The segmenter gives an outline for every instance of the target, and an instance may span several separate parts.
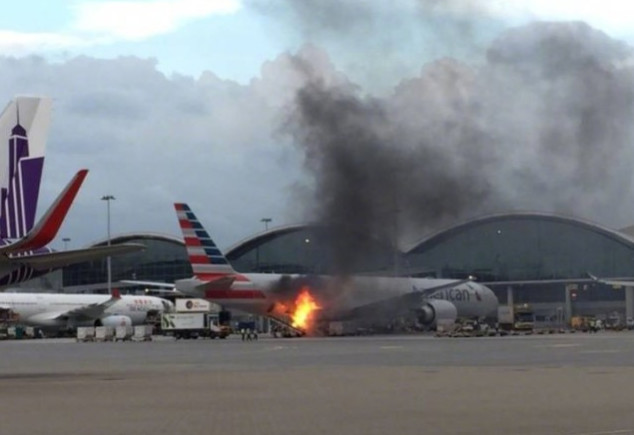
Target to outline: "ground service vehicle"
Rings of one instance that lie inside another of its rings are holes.
[[[504,331],[532,331],[534,328],[534,312],[532,308],[529,304],[518,304],[511,307],[502,305],[498,307],[498,324],[500,329]]]
[[[204,313],[164,313],[161,318],[161,325],[163,332],[167,335],[171,335],[178,339],[183,338],[187,339],[200,337],[207,338],[218,338],[225,339],[229,334],[229,329],[218,324],[218,317],[216,314]]]
[[[532,331],[534,328],[534,312],[532,308],[529,304],[520,304],[514,306],[514,310],[513,316],[514,320],[513,329],[516,331]]]

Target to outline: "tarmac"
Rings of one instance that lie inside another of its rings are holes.
[[[265,338],[247,343],[234,336],[226,340],[179,340],[161,337],[151,342],[81,343],[66,339],[0,341],[0,433],[5,434],[233,434],[508,434],[617,435],[634,434],[634,332],[571,334],[516,337],[438,338],[427,336],[385,336],[281,339]]]

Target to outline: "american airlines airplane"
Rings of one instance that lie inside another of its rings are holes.
[[[130,326],[144,324],[149,314],[159,315],[164,312],[174,312],[174,305],[169,301],[157,297],[147,296],[119,295],[118,291],[114,291],[112,295],[82,294],[28,293],[0,293],[0,310],[10,310],[18,316],[18,322],[25,325],[59,329],[74,329],[79,326]]]
[[[55,237],[88,171],[83,169],[77,173],[39,221],[35,223],[36,212],[44,161],[45,147],[51,111],[51,100],[43,97],[17,97],[9,103],[0,116],[0,163],[0,184],[0,289],[50,272],[66,265],[145,249],[141,244],[125,244],[56,252],[47,246]]]
[[[420,323],[427,326],[452,323],[458,318],[465,318],[497,316],[498,299],[489,288],[470,280],[455,280],[422,278],[357,276],[346,277],[291,275],[252,273],[238,273],[232,267],[198,220],[187,204],[177,203],[175,207],[194,275],[190,278],[177,281],[171,286],[182,294],[206,299],[230,309],[261,315],[276,317],[279,312],[278,308],[292,306],[303,289],[309,288],[315,299],[318,321],[330,321],[360,318],[383,319],[387,320],[402,316],[412,316]]]

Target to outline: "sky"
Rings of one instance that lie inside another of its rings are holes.
[[[272,227],[325,217],[320,201],[328,184],[324,178],[324,159],[315,164],[315,151],[321,158],[331,151],[313,147],[315,138],[325,138],[301,103],[314,101],[297,99],[315,80],[328,89],[345,88],[353,103],[361,102],[361,114],[378,105],[390,122],[376,136],[390,139],[406,137],[392,134],[398,128],[413,135],[421,132],[413,127],[433,122],[426,131],[449,121],[442,111],[418,106],[412,98],[426,79],[461,89],[445,82],[453,73],[467,94],[497,93],[480,83],[485,76],[497,83],[512,83],[508,80],[495,81],[503,74],[500,59],[508,55],[504,43],[536,51],[535,45],[524,43],[543,31],[555,35],[560,29],[527,27],[534,22],[584,22],[589,27],[570,29],[588,47],[596,42],[610,47],[634,45],[634,5],[627,1],[465,0],[336,1],[332,0],[85,0],[69,1],[25,0],[4,5],[0,20],[0,102],[21,94],[41,94],[53,97],[53,114],[38,212],[40,216],[78,169],[87,167],[90,172],[53,246],[62,249],[62,238],[70,238],[69,247],[79,247],[106,238],[106,204],[99,199],[108,193],[116,198],[111,204],[111,233],[157,232],[180,236],[172,204],[187,201],[220,246],[226,248],[264,229],[263,218],[270,218]],[[596,211],[610,205],[597,198],[583,208],[555,197],[540,203],[537,193],[546,188],[568,196],[580,193],[563,189],[578,176],[578,165],[569,171],[572,178],[554,180],[526,169],[514,192],[493,188],[485,193],[459,188],[480,203],[469,202],[412,231],[411,239],[450,223],[449,219],[518,208],[570,213],[614,228],[634,223],[634,215],[621,202],[632,184],[624,175],[605,185],[616,190],[607,193],[590,186],[590,194],[620,201],[611,213]],[[495,172],[490,180],[504,185],[503,177],[517,178],[519,155],[559,173],[561,167],[543,161],[546,151],[538,146],[503,162],[507,171]],[[610,69],[629,67],[629,54],[600,57]],[[524,92],[529,109],[542,113],[544,109],[529,97],[545,90],[541,88]],[[434,107],[445,108],[452,93],[444,89]],[[510,111],[490,98],[482,100],[510,118]],[[405,104],[409,118],[393,115],[397,104]],[[628,133],[610,133],[620,148]],[[464,149],[452,149],[457,162],[465,159]],[[376,188],[362,183],[353,187],[360,192]],[[433,172],[423,164],[409,171]],[[587,49],[598,59],[605,51]],[[545,62],[525,54],[529,62]],[[425,99],[433,91],[423,85]],[[515,72],[522,59],[513,58]],[[506,125],[524,117],[521,112]],[[507,137],[495,129],[495,138]]]

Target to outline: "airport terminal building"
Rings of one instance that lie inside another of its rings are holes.
[[[178,279],[192,277],[192,271],[182,239],[169,235],[154,233],[136,233],[115,236],[110,239],[110,244],[125,243],[138,243],[146,246],[146,250],[123,255],[111,257],[111,270],[112,282],[116,283],[125,280],[133,280],[171,283]],[[64,268],[63,273],[63,288],[68,292],[104,290],[107,286],[107,262],[106,258],[93,261],[80,263]],[[90,246],[102,246],[108,243],[107,238],[96,242]]]
[[[352,264],[352,272],[381,275],[426,276],[462,279],[473,275],[497,294],[501,304],[529,303],[533,306],[538,320],[563,322],[575,315],[588,315],[634,317],[634,290],[613,287],[591,281],[587,273],[602,277],[634,278],[634,239],[625,231],[617,231],[575,218],[553,214],[524,212],[492,215],[464,222],[426,237],[404,252],[395,252],[391,247],[372,242],[367,244]],[[322,274],[335,273],[337,265],[333,258],[328,232],[314,225],[289,225],[268,230],[241,241],[224,251],[234,268],[240,272]],[[111,243],[133,242],[147,245],[146,251],[111,258],[113,283],[122,280],[161,281],[168,282],[192,276],[183,241],[178,237],[148,233],[123,235],[112,238]],[[104,289],[107,278],[106,259],[66,267],[63,273],[63,286],[68,291]],[[94,245],[106,244],[104,239]]]

